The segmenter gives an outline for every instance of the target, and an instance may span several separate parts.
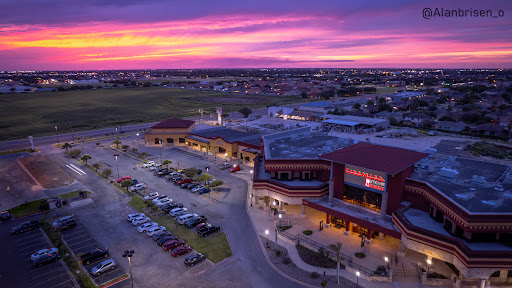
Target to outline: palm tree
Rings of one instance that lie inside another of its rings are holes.
[[[342,245],[343,244],[339,242],[335,244],[331,244],[330,243],[329,248],[333,250],[337,253],[337,282],[339,285],[339,279],[340,261],[340,252]]]
[[[146,159],[147,155],[147,153],[146,152],[142,152],[140,155],[140,156],[144,161]]]
[[[162,163],[162,165],[166,165],[167,170],[168,169],[168,165],[172,163],[172,161],[168,160],[164,160]]]
[[[100,164],[98,163],[96,163],[92,165],[93,167],[94,169],[95,167],[96,173],[100,167]]]
[[[120,146],[121,142],[119,139],[117,139],[113,141],[113,144],[116,144],[116,149],[119,149],[119,144]]]
[[[72,148],[72,145],[69,143],[67,142],[62,145],[62,149],[66,149],[66,152],[69,152],[69,148]]]
[[[89,154],[84,154],[81,159],[81,160],[85,162],[86,166],[88,161],[88,160],[92,158]]]

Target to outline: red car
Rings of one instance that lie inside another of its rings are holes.
[[[167,242],[162,245],[163,250],[169,252],[179,246],[181,246],[185,244],[183,240],[179,239],[175,240],[172,240]]]
[[[174,257],[178,257],[187,253],[191,252],[191,247],[187,245],[183,245],[185,246],[180,246],[171,251],[171,255]]]
[[[201,229],[205,226],[209,224],[210,223],[202,223],[200,224],[195,227],[195,231],[199,231]]]
[[[131,180],[131,177],[127,176],[125,176],[119,179],[117,179],[117,183],[120,183],[125,180]]]
[[[240,166],[236,166],[236,167],[230,169],[231,174],[232,173],[238,171],[240,171],[241,167],[240,169]]]
[[[193,181],[193,179],[189,178],[190,179],[185,179],[177,183],[179,185],[186,184],[184,183],[189,183]]]

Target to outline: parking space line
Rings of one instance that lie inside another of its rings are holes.
[[[73,251],[77,251],[78,253],[84,251],[82,252],[87,252],[96,248],[97,248],[97,246],[94,242],[94,244],[88,244],[74,248],[72,248]],[[92,248],[84,249],[84,247],[88,247],[89,246]],[[77,254],[76,252],[75,254]]]
[[[65,273],[60,274],[55,277],[50,277],[46,278],[40,282],[39,281],[38,285],[46,283],[50,281],[52,281],[62,276],[67,276],[65,277],[69,279],[69,275],[64,271],[61,271]],[[47,286],[45,285],[45,287],[49,287]]]
[[[99,281],[96,281],[98,279],[109,275],[115,273],[113,272],[117,272],[121,270],[121,268],[117,267],[116,268],[116,269],[108,271],[108,272],[103,273],[98,276],[93,276],[95,281],[98,282]],[[111,280],[106,280],[102,282],[100,283],[103,283]]]
[[[62,235],[65,236],[72,235],[83,232],[87,232],[87,230],[81,226],[77,226],[73,229],[68,230],[63,232]]]
[[[44,242],[44,238],[41,237],[27,241],[21,241],[15,245],[19,247],[21,246],[25,246],[26,244],[34,242],[39,241],[39,242],[43,240]]]
[[[92,239],[90,235],[88,234],[84,234],[76,237],[70,238],[65,238],[66,242],[68,242],[68,243],[78,239],[83,238],[85,237],[90,238]],[[79,242],[81,242],[80,240]]]
[[[83,230],[79,231],[74,231],[74,233],[69,233],[61,235],[65,238],[76,237],[74,236],[85,234],[89,234],[86,230]]]
[[[74,247],[82,247],[83,245],[83,243],[91,243],[95,244],[96,243],[94,239],[90,238],[70,244],[68,241],[68,244],[73,251],[77,249],[77,248]]]
[[[73,283],[73,285],[69,286],[64,286],[67,287],[77,287],[75,286],[74,285],[73,281],[69,279],[69,280],[62,282],[58,284],[52,286],[54,287],[51,288],[57,288],[62,285],[66,283],[71,282]]]

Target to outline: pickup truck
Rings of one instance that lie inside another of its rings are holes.
[[[80,256],[80,260],[82,264],[87,265],[96,260],[102,258],[106,258],[110,256],[109,250],[105,249],[97,248],[87,252]]]
[[[26,221],[17,226],[12,228],[10,232],[12,234],[18,234],[37,229],[40,227],[40,223],[37,221]]]

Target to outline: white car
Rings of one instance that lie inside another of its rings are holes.
[[[149,161],[147,162],[142,165],[144,169],[145,168],[151,167],[155,165],[155,162],[153,161]]]
[[[150,219],[151,218],[143,216],[145,217],[140,217],[133,220],[132,223],[135,226],[143,224],[150,221]]]
[[[153,192],[148,195],[149,196],[144,197],[144,200],[152,200],[158,197],[159,195],[159,193],[157,192]]]
[[[159,207],[163,206],[164,204],[172,202],[172,199],[166,198],[164,198],[164,199],[156,203],[156,206]]]
[[[168,212],[169,216],[173,217],[177,214],[183,211],[187,211],[189,209],[185,208],[174,208],[176,209],[172,209],[169,213]]]
[[[146,216],[145,215],[144,213],[131,213],[133,214],[129,214],[127,217],[127,220],[131,222],[132,221],[137,218],[142,217]]]
[[[176,176],[180,176],[182,174],[179,173],[173,172],[169,174],[168,175],[172,177]]]
[[[196,187],[192,189],[191,188],[191,192],[196,193],[200,190],[206,187],[202,186],[204,185],[200,185]]]
[[[148,229],[146,233],[147,233],[148,236],[152,236],[159,232],[164,231],[166,231],[166,228],[163,226],[159,226],[155,227]]]
[[[152,202],[156,204],[157,203],[169,197],[165,195],[161,195],[157,197],[152,200]]]
[[[195,214],[188,213],[188,214],[183,215],[179,217],[178,218],[178,223],[183,225],[185,222],[192,218],[199,215]]]
[[[158,226],[158,223],[154,222],[147,222],[149,223],[145,223],[141,225],[137,228],[138,232],[142,233],[147,231],[148,229]]]
[[[53,254],[58,253],[58,249],[56,248],[50,248],[46,249],[42,249],[38,251],[31,255],[31,260],[34,261],[40,257],[46,254]]]
[[[155,164],[154,166],[150,167],[150,169],[148,170],[152,171],[156,170],[158,168],[162,167],[162,164]]]
[[[139,183],[135,185],[131,187],[130,186],[130,191],[132,192],[144,189],[147,186],[143,183]]]

